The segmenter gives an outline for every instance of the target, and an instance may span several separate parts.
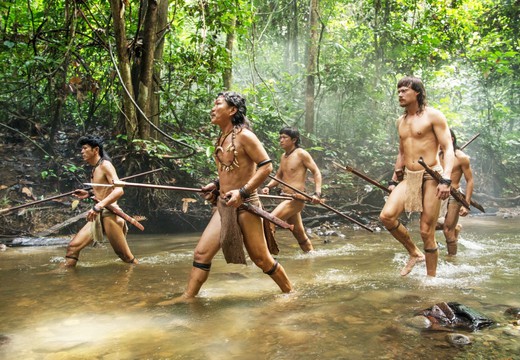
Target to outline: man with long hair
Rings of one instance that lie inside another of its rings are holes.
[[[266,274],[271,277],[284,293],[291,292],[292,286],[283,267],[269,253],[261,217],[238,208],[245,202],[260,206],[257,190],[272,170],[272,164],[263,146],[251,129],[247,118],[245,99],[239,94],[232,92],[219,93],[210,114],[211,123],[220,127],[220,135],[216,141],[214,154],[219,178],[203,187],[202,191],[208,193],[218,191],[217,204],[217,211],[214,212],[195,249],[193,263],[186,290],[182,296],[160,303],[161,306],[181,302],[188,301],[196,296],[208,278],[214,256],[221,248],[227,263],[246,264],[244,247],[252,261]]]
[[[397,127],[399,138],[399,150],[390,186],[391,192],[385,205],[380,214],[380,219],[392,236],[400,242],[408,252],[409,258],[401,272],[402,276],[408,275],[416,263],[426,261],[427,276],[436,276],[438,256],[438,249],[435,237],[435,228],[439,213],[442,200],[449,197],[451,182],[450,178],[454,160],[454,153],[446,118],[441,112],[427,105],[425,88],[421,80],[415,77],[405,77],[398,82],[397,87],[400,106],[405,109],[404,113],[397,121]],[[403,211],[412,212],[420,212],[420,232],[424,247],[424,254],[413,242],[406,227],[398,220]],[[417,162],[421,157],[429,167],[443,174],[442,180],[439,184],[425,172],[423,167]],[[440,165],[439,148],[444,150],[444,168]],[[405,173],[404,180],[400,181],[397,174],[404,168]]]

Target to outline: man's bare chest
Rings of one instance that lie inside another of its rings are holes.
[[[432,134],[433,130],[432,123],[428,121],[427,117],[423,115],[424,116],[417,116],[406,118],[400,123],[399,130],[399,134],[401,138],[405,139],[409,138],[416,139],[420,139],[428,136]]]

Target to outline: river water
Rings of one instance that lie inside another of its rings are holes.
[[[142,263],[132,267],[117,260],[109,245],[85,249],[76,270],[61,272],[56,270],[64,255],[67,239],[53,239],[48,246],[10,247],[0,255],[0,359],[7,359],[372,359],[520,359],[520,331],[504,312],[508,307],[520,307],[518,262],[520,246],[519,223],[517,219],[503,219],[496,217],[474,217],[460,220],[463,227],[458,256],[449,259],[443,246],[440,252],[437,278],[426,278],[424,263],[417,265],[410,275],[404,278],[398,275],[407,258],[401,245],[386,232],[369,233],[365,231],[340,228],[343,236],[313,237],[315,253],[303,254],[290,234],[283,230],[277,232],[281,251],[277,258],[285,268],[296,290],[293,294],[281,294],[273,281],[254,266],[226,265],[221,254],[215,258],[210,276],[196,302],[163,307],[156,304],[183,293],[191,266],[192,252],[200,234],[162,235],[129,235],[130,246]],[[446,332],[429,331],[415,327],[409,321],[415,312],[443,301],[459,302],[497,321],[497,326],[474,332],[461,332],[472,339],[471,345],[455,348],[446,341]],[[420,242],[416,221],[409,224],[414,238]],[[436,238],[443,244],[443,236],[439,231]]]

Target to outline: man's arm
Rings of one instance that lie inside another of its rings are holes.
[[[459,161],[461,164],[461,168],[463,172],[465,180],[466,180],[466,190],[465,197],[466,195],[466,200],[469,204],[471,201],[471,199],[474,188],[474,183],[472,171],[470,164],[470,160],[468,156],[464,154],[464,156],[460,157]]]
[[[450,182],[440,182],[437,187],[437,198],[441,199],[445,199],[449,197],[450,193],[451,174],[452,172],[454,161],[454,151],[451,136],[445,116],[439,111],[435,109],[431,109],[430,118],[435,136],[439,145],[443,151],[444,161],[443,173],[442,178],[447,180]],[[432,149],[437,155],[439,148]]]
[[[302,154],[303,159],[303,164],[313,175],[314,180],[315,184],[315,192],[318,198],[321,197],[322,177],[321,173],[314,160],[310,154],[306,151],[305,150]]]
[[[449,179],[451,178],[451,174],[454,162],[454,151],[450,133],[446,118],[440,111],[434,110],[433,116],[431,117],[432,119],[433,130],[440,146],[443,151],[443,155],[444,159],[443,164],[443,177]],[[436,153],[439,149],[435,149]]]
[[[399,135],[399,127],[403,117],[402,115],[396,122],[396,126],[399,138],[398,152],[395,163],[394,167],[394,171],[392,174],[391,181],[389,184],[389,189],[392,190],[395,188],[396,184],[402,180],[402,172],[405,165],[404,150],[401,139]]]

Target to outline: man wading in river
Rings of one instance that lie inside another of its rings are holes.
[[[106,234],[109,241],[116,254],[126,263],[137,264],[137,260],[133,255],[126,241],[127,224],[124,220],[108,210],[103,208],[109,205],[117,206],[117,201],[124,193],[122,187],[93,187],[93,194],[86,190],[80,189],[75,192],[75,196],[81,199],[85,199],[93,195],[98,201],[87,214],[87,219],[88,223],[76,234],[68,246],[63,267],[74,267],[78,261],[80,251],[95,240],[98,241],[102,240],[103,232]],[[91,182],[95,183],[112,184],[114,180],[119,180],[114,167],[107,155],[104,153],[102,141],[100,138],[92,136],[86,136],[79,139],[78,144],[81,148],[81,153],[84,161],[93,167],[91,174]]]
[[[442,229],[447,243],[448,255],[457,255],[457,250],[458,237],[462,227],[458,222],[460,216],[466,216],[470,211],[466,208],[452,196],[443,201],[447,203],[444,216],[444,221],[438,222],[437,229]],[[466,182],[466,189],[465,198],[468,204],[471,203],[471,199],[474,187],[473,175],[470,164],[470,158],[457,145],[457,141],[454,132],[450,128],[451,137],[455,155],[453,168],[451,176],[452,186],[455,190],[460,190],[460,182],[463,174]],[[440,153],[441,161],[444,161],[444,154]]]
[[[286,127],[280,130],[279,135],[280,145],[285,152],[281,157],[280,162],[280,166],[275,177],[285,182],[302,191],[305,191],[305,183],[308,169],[313,174],[315,191],[312,200],[314,204],[320,203],[322,178],[320,171],[310,154],[300,147],[300,136],[298,130],[290,127]],[[305,232],[301,216],[301,212],[305,205],[305,200],[296,198],[292,200],[286,200],[282,202],[273,210],[271,214],[294,225],[293,234],[301,248],[305,253],[313,250],[312,244]],[[278,181],[272,180],[261,190],[265,194],[269,194],[270,190],[278,185]],[[269,224],[271,232],[274,234],[275,228],[273,223]],[[295,192],[290,189],[284,189],[284,192],[291,194]]]
[[[227,263],[247,263],[243,249],[244,245],[251,259],[262,271],[273,279],[283,292],[291,292],[292,286],[283,267],[272,257],[268,250],[261,218],[237,207],[248,201],[255,205],[260,205],[257,189],[272,171],[271,161],[262,145],[256,136],[250,129],[246,113],[245,99],[239,94],[232,92],[218,94],[211,112],[211,123],[220,127],[221,134],[217,140],[214,154],[218,172],[218,179],[202,188],[205,193],[218,190],[220,195],[217,199],[217,208],[202,235],[194,251],[194,259],[186,290],[181,297],[162,302],[158,305],[167,305],[194,298],[208,278],[212,260],[221,247]]]
[[[451,175],[454,159],[454,153],[449,130],[446,119],[441,112],[431,107],[427,106],[424,85],[420,79],[413,77],[405,77],[399,81],[397,86],[400,106],[405,109],[405,113],[397,121],[397,126],[399,138],[399,150],[395,165],[395,171],[392,177],[391,192],[387,201],[380,215],[380,219],[389,232],[405,247],[409,254],[409,259],[401,272],[402,276],[408,275],[416,263],[426,260],[427,276],[436,276],[436,272],[438,257],[438,250],[435,238],[435,228],[439,213],[442,199],[446,199],[450,194]],[[421,213],[420,220],[420,231],[425,254],[422,253],[412,240],[407,229],[401,223],[398,218],[403,211],[411,212],[416,211]],[[442,180],[439,184],[425,172],[423,167],[417,162],[420,156],[429,167],[443,174]],[[438,152],[441,146],[444,153],[444,172],[440,162]],[[398,183],[398,172],[405,168],[404,180]]]

